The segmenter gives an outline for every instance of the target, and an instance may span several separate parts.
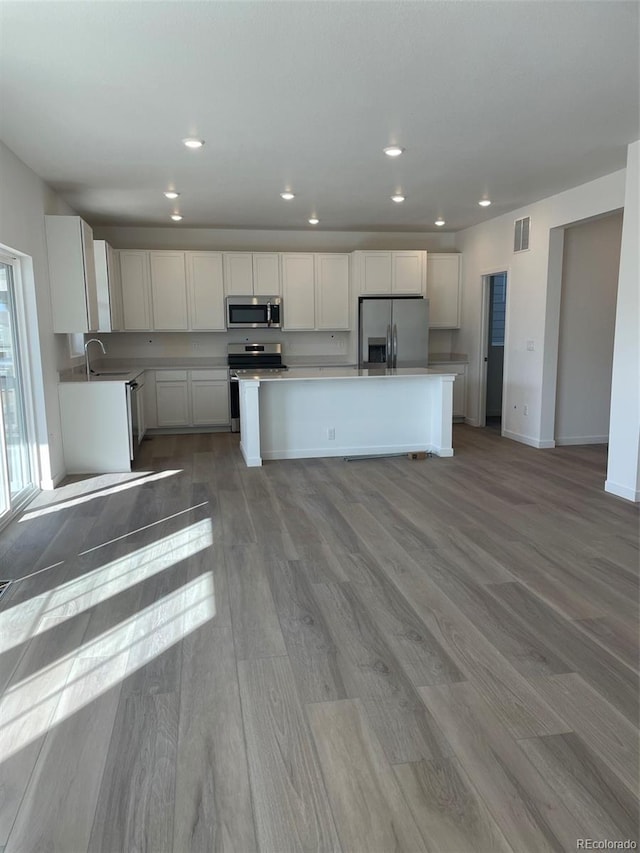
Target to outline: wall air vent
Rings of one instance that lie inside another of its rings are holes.
[[[524,251],[529,249],[530,223],[530,217],[526,217],[515,221],[514,238],[514,252]]]

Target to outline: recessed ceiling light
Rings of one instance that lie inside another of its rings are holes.
[[[443,226],[445,225],[445,221],[441,218],[438,218],[435,222],[434,224],[439,227]]]
[[[491,205],[491,200],[489,199],[483,199],[478,202],[479,206],[487,207]]]
[[[312,225],[316,225],[319,223],[319,219],[316,217],[312,217],[307,221]]]
[[[395,194],[390,198],[396,203],[401,203],[405,201],[405,196],[401,194]]]
[[[171,191],[165,191],[164,194],[167,199],[175,199],[180,195],[178,192],[170,190]]]
[[[280,193],[280,195],[284,200],[291,200],[295,198],[295,196],[292,192],[288,191],[287,191]]]
[[[182,141],[185,146],[192,149],[196,149],[201,148],[204,144],[204,140],[192,137],[188,137],[183,139]]]
[[[172,220],[177,222],[182,220],[183,219],[182,215],[178,214],[172,214],[171,217]]]
[[[394,158],[400,156],[405,150],[404,148],[396,145],[392,145],[387,147],[383,149],[385,154],[390,157]]]

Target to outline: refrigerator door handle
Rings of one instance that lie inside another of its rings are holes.
[[[387,327],[386,348],[386,364],[389,369],[393,366],[392,336],[392,331],[390,323]]]
[[[392,345],[393,357],[392,367],[397,369],[398,344],[397,330],[397,326],[395,323],[393,326],[393,341]]]

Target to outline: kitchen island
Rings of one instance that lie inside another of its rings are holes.
[[[260,466],[264,460],[343,456],[363,456],[428,451],[440,456],[452,456],[452,396],[455,374],[437,373],[426,368],[408,368],[369,370],[346,368],[293,369],[279,374],[245,375],[239,378],[241,436],[240,449],[248,467]]]

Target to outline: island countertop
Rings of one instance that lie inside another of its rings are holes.
[[[270,373],[266,374],[250,373],[242,374],[237,377],[240,381],[281,382],[307,380],[320,380],[325,381],[329,379],[343,380],[366,379],[419,378],[432,377],[440,379],[446,374],[423,367],[419,367],[368,369],[360,369],[356,367],[310,367],[308,368],[292,368],[281,373]]]

